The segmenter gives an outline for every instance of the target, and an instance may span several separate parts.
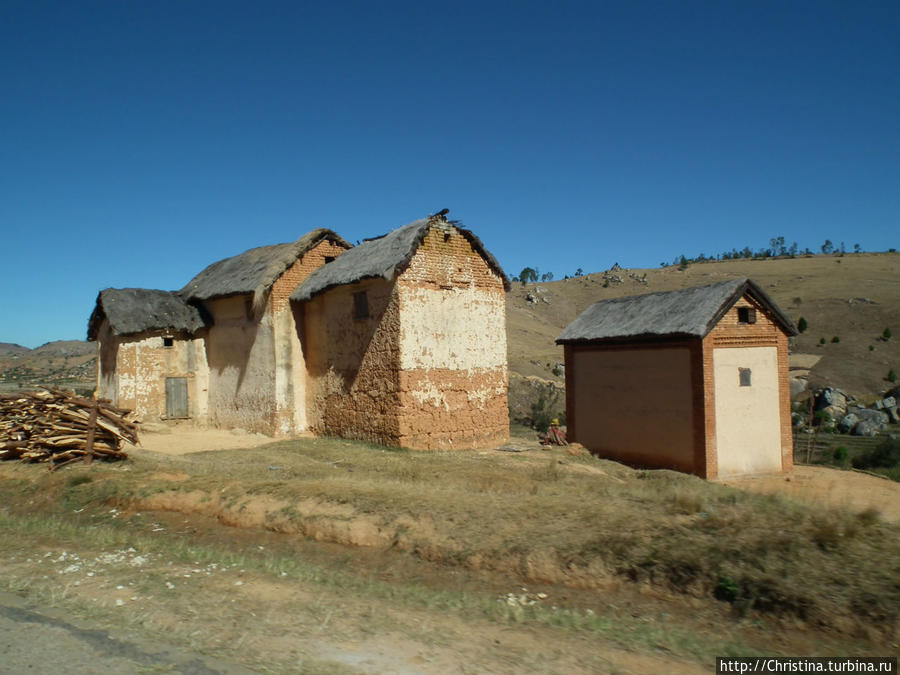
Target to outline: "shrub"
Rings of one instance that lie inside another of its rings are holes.
[[[895,371],[892,369],[890,369],[887,375],[887,380],[892,383],[896,382],[897,377]]]
[[[823,337],[821,337],[819,343],[821,345],[825,345],[826,343],[826,339]]]
[[[833,336],[831,340],[832,343],[838,343],[840,342],[840,338],[837,336]]]
[[[868,348],[869,351],[874,351],[875,349],[874,345],[869,345]]]
[[[846,447],[842,446],[838,446],[834,451],[833,456],[834,462],[841,464],[846,463],[848,456],[848,451]]]
[[[883,332],[882,336],[885,341],[890,340],[892,336],[891,328],[887,327],[886,327]]]
[[[874,448],[865,451],[853,459],[852,464],[855,468],[863,469],[884,468],[888,469],[900,466],[900,441],[890,438],[888,438]]]
[[[807,320],[803,317],[800,317],[799,322],[798,320],[797,328],[800,333],[804,333],[807,330],[808,326]]]
[[[714,596],[719,600],[731,603],[735,601],[739,596],[740,590],[739,585],[733,579],[726,577],[721,577],[714,591]]]

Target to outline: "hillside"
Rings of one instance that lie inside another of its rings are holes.
[[[682,272],[676,267],[596,273],[566,280],[526,285],[516,284],[508,296],[507,309],[510,371],[523,375],[533,375],[562,383],[562,377],[554,376],[551,368],[562,361],[562,349],[553,343],[564,327],[589,305],[603,299],[686,288],[745,276],[754,279],[795,322],[804,317],[809,325],[806,332],[794,339],[792,353],[820,357],[809,373],[810,388],[831,384],[863,398],[883,391],[891,385],[884,379],[890,369],[900,371],[900,253],[866,253],[789,259],[748,260],[695,263]],[[887,326],[897,337],[885,342],[879,338]],[[616,276],[623,281],[605,284],[605,279]],[[634,279],[646,275],[646,284]],[[527,301],[530,294],[536,302]]]
[[[72,388],[82,391],[92,389],[95,377],[96,344],[82,341],[69,340],[50,342],[33,349],[10,343],[0,343],[0,391],[10,391],[36,384],[42,384]]]
[[[507,298],[508,350],[511,374],[536,377],[563,384],[562,370],[553,368],[563,361],[562,350],[553,343],[564,327],[589,305],[601,299],[678,289],[747,276],[758,282],[795,322],[802,316],[808,321],[808,330],[794,340],[793,349],[795,363],[814,363],[809,374],[810,387],[833,385],[862,398],[884,391],[890,384],[884,379],[891,368],[900,373],[900,253],[865,253],[790,259],[747,260],[695,263],[682,272],[676,267],[600,272],[560,281],[523,285],[515,283]],[[0,342],[0,386],[7,388],[36,383],[54,383],[88,389],[93,385],[96,347],[93,343],[57,340],[32,350],[16,345]],[[897,336],[888,342],[879,338],[887,326]]]

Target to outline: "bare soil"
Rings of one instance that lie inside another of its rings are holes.
[[[132,453],[144,450],[169,455],[180,455],[217,450],[228,450],[257,447],[275,441],[272,437],[239,429],[227,430],[211,428],[202,428],[187,424],[170,425],[160,423],[141,425],[138,447],[127,443],[123,450]]]
[[[853,471],[847,471],[825,467],[800,465],[795,467],[790,475],[766,475],[725,479],[721,483],[740,489],[765,494],[777,494],[816,505],[861,512],[870,509],[878,512],[881,518],[889,522],[900,522],[900,483],[891,480]]]

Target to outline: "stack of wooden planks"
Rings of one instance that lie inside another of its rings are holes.
[[[17,459],[30,462],[49,462],[51,470],[67,464],[83,460],[89,463],[94,459],[115,460],[124,459],[128,456],[121,448],[124,441],[134,444],[138,443],[137,425],[129,419],[129,411],[114,407],[109,402],[86,399],[56,389],[44,388],[39,390],[0,396],[0,460]]]

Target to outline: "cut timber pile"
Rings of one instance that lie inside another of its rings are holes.
[[[51,470],[63,465],[83,460],[89,463],[94,459],[117,460],[127,458],[127,454],[120,449],[124,440],[134,444],[138,441],[136,424],[127,418],[129,411],[116,408],[107,402],[84,399],[62,391],[46,388],[41,390],[0,396],[0,460],[16,459],[32,462],[49,462]]]

